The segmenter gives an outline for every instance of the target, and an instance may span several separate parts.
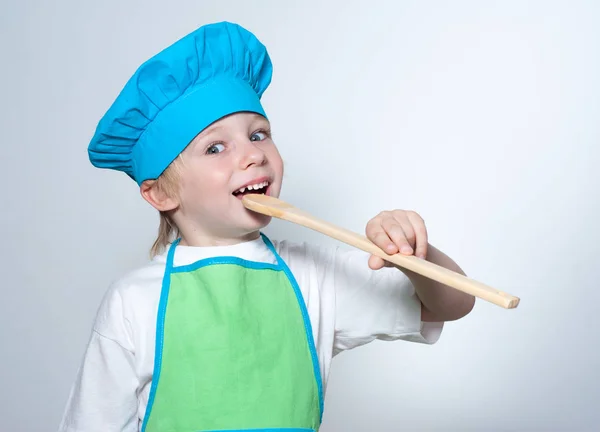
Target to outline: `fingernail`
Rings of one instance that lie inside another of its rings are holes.
[[[402,248],[402,252],[405,253],[409,254],[412,253],[412,248],[408,246],[403,246]]]
[[[394,245],[390,243],[390,244],[387,245],[387,249],[390,251],[392,251],[396,248],[395,247]]]

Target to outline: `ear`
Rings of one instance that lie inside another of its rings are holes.
[[[175,198],[170,196],[164,191],[159,188],[156,180],[145,180],[140,187],[140,192],[143,198],[158,211],[165,212],[176,209],[179,205],[179,201]]]

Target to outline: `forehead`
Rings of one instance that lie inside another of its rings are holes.
[[[224,117],[216,121],[202,131],[197,136],[198,140],[215,132],[222,132],[239,129],[246,129],[261,123],[268,124],[268,120],[260,114],[243,112],[241,113],[235,113]]]

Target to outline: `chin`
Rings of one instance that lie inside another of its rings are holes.
[[[272,217],[270,216],[260,214],[247,210],[248,216],[250,220],[247,226],[247,230],[249,233],[261,230],[268,226],[272,219]]]
[[[272,219],[272,216],[263,215],[244,208],[242,208],[232,214],[230,214],[227,221],[221,220],[221,223],[225,222],[221,229],[224,236],[238,238],[249,238],[269,225]]]

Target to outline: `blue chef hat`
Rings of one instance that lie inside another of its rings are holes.
[[[272,80],[272,63],[265,47],[251,32],[235,24],[224,22],[203,26],[173,44],[142,64],[130,79],[99,123],[88,149],[90,161],[96,167],[123,171],[139,184],[148,179],[156,179],[199,133],[212,123],[229,114],[245,111],[254,112],[266,117],[260,99]]]

